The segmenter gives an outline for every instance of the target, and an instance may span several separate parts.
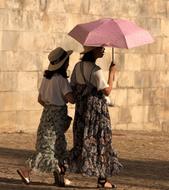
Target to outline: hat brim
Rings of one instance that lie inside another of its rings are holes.
[[[54,65],[50,63],[48,67],[49,72],[50,71],[53,71],[57,70],[64,64],[66,60],[73,52],[72,50],[68,50],[67,53],[67,54],[64,59],[62,59],[59,63],[55,64]]]
[[[92,46],[84,46],[84,50],[79,54],[84,54],[89,52],[95,49],[96,48],[98,47]]]

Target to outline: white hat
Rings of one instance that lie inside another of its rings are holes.
[[[49,53],[48,58],[50,62],[49,67],[48,65],[48,70],[51,71],[57,70],[58,69],[63,65],[65,61],[73,52],[72,50],[65,51],[63,48],[59,47],[53,50]]]
[[[92,46],[84,46],[84,51],[83,51],[79,54],[84,54],[93,50],[98,47]]]

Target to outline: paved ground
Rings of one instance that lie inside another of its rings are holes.
[[[123,171],[117,176],[112,177],[112,181],[117,185],[117,190],[169,190],[169,134],[144,132],[118,131],[113,131],[113,143],[114,147],[118,150],[119,157],[124,166]],[[28,186],[24,185],[21,181],[19,177],[16,173],[17,168],[23,165],[25,159],[33,152],[35,140],[36,138],[35,134],[26,134],[22,133],[8,134],[2,133],[4,134],[0,134],[0,190],[43,190],[50,190],[63,189],[65,188],[59,188],[52,185],[53,179],[51,175],[47,174],[34,174],[31,176],[32,184]],[[73,181],[72,187],[66,187],[65,189],[84,189],[96,189],[96,178],[91,178],[83,177],[80,175],[69,174],[67,177]],[[72,145],[72,138],[70,130],[67,135],[69,149]]]

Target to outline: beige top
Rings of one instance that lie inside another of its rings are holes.
[[[84,75],[86,80],[89,81],[91,72],[93,68],[93,71],[91,77],[90,83],[97,88],[98,91],[103,89],[109,87],[106,80],[100,67],[95,64],[91,62],[85,62],[87,61],[83,62],[83,67]],[[77,63],[72,73],[71,78],[71,83],[72,87],[75,83],[84,84],[85,84],[85,82],[83,78],[83,76],[81,72],[80,66],[80,62],[78,63]],[[93,67],[93,66],[95,66],[94,70]]]
[[[45,104],[60,105],[65,105],[66,103],[66,101],[64,99],[64,95],[68,94],[67,93],[72,91],[71,87],[67,79],[66,79],[59,74],[55,74],[51,79],[47,79],[44,77],[43,77],[41,85],[39,91],[41,98],[43,102],[44,100]]]

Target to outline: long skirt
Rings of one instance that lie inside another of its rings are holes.
[[[107,105],[106,100],[103,94],[95,89],[94,88],[90,95],[86,96],[81,96],[86,86],[82,85],[77,85],[74,90],[76,98],[75,116],[73,126],[73,136],[74,138],[73,147],[70,153],[69,167],[71,172],[80,173],[84,175],[91,176],[103,177],[103,178],[112,176],[114,174],[119,172],[122,165],[119,163],[116,152],[112,146],[112,131],[111,127],[110,118]]]
[[[66,162],[68,154],[67,149],[66,150],[67,144],[65,139],[65,135],[64,133],[67,127],[68,118],[67,113],[67,106],[61,106],[49,105],[44,107],[40,121],[40,122],[37,133],[36,150],[35,154],[30,157],[26,162],[29,168],[36,171],[37,170],[41,172],[60,172],[60,168],[59,166],[65,162]]]

